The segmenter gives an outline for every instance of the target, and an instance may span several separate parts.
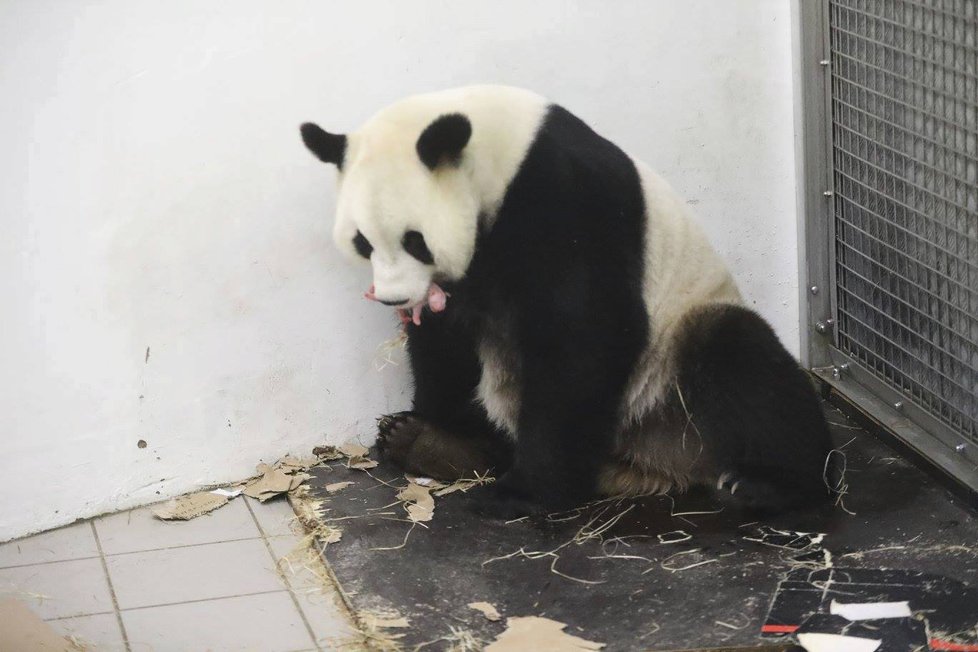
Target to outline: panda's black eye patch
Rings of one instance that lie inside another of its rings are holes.
[[[424,264],[434,264],[433,256],[427,246],[424,237],[420,232],[414,231],[407,231],[402,238],[402,245],[405,251],[420,262]]]
[[[358,231],[353,239],[353,243],[356,250],[363,258],[369,259],[373,251],[373,247],[367,239],[363,235],[361,232]]]

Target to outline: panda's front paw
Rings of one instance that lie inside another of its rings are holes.
[[[401,468],[406,466],[408,455],[415,441],[426,425],[415,413],[407,411],[381,416],[377,422],[378,427],[377,444],[379,456]]]

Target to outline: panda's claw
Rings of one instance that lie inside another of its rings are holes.
[[[726,484],[730,482],[733,478],[734,474],[730,472],[723,472],[719,477],[716,486],[716,488],[718,491],[723,489]]]
[[[423,422],[414,412],[406,411],[382,416],[378,418],[377,448],[381,457],[389,460],[399,466],[403,466],[410,450],[422,428]]]

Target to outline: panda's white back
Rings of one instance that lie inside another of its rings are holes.
[[[628,419],[634,420],[649,412],[662,400],[675,380],[674,357],[675,343],[682,335],[678,330],[685,316],[706,304],[742,304],[742,298],[733,277],[682,199],[665,180],[643,162],[633,158],[642,183],[646,209],[646,239],[644,284],[643,293],[649,320],[650,339],[642,360],[637,366],[625,397],[624,411]]]

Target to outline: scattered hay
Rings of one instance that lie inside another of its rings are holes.
[[[432,645],[439,643],[447,643],[446,652],[482,652],[487,644],[487,642],[478,638],[468,630],[454,627],[450,627],[450,634],[433,640],[418,644],[413,648],[413,652],[417,652]]]
[[[891,546],[886,546],[867,550],[848,553],[839,556],[839,559],[849,558],[854,559],[863,559],[867,554],[897,550],[903,550],[907,549],[907,546],[901,545],[893,545]]]
[[[745,614],[737,614],[736,623],[727,621],[715,620],[715,624],[718,626],[737,631],[747,628],[752,622],[749,616]]]
[[[673,382],[683,410],[687,418],[682,431],[681,436],[682,448],[686,451],[686,437],[689,426],[692,426],[699,440],[699,450],[696,456],[697,459],[702,453],[704,449],[703,439],[702,435],[693,421],[692,416],[685,401],[684,396],[677,380]]]
[[[399,640],[403,635],[388,631],[410,626],[408,621],[394,614],[356,613],[350,598],[324,560],[323,554],[332,537],[330,533],[338,531],[320,522],[304,536],[296,547],[285,556],[277,559],[277,570],[287,581],[293,592],[308,596],[319,596],[334,600],[347,619],[348,630],[327,641],[331,649],[355,651],[369,650],[375,652],[399,652],[403,649]],[[305,572],[315,581],[302,583],[296,580],[301,570]],[[293,501],[294,508],[299,502]]]
[[[688,570],[705,565],[718,562],[718,559],[709,559],[681,566],[675,566],[672,560],[688,555],[699,553],[703,550],[698,548],[678,552],[672,555],[661,562],[659,566],[663,569],[674,573]],[[654,567],[648,569],[642,573],[644,575],[654,570]]]
[[[421,525],[432,520],[435,507],[434,496],[442,496],[458,491],[464,492],[476,486],[487,484],[495,480],[487,474],[476,474],[476,478],[464,478],[447,485],[429,478],[404,475],[408,482],[407,486],[399,487],[375,477],[367,471],[367,474],[381,484],[397,490],[396,501],[361,516],[350,516],[342,518],[360,518],[374,516],[391,515],[395,512],[377,512],[397,505],[401,506],[407,514],[407,519],[394,519],[410,523],[411,527],[406,531],[403,541],[397,546],[370,548],[374,551],[390,551],[404,548],[417,525]]]
[[[475,471],[475,478],[464,478],[457,480],[446,486],[443,485],[433,491],[433,496],[441,497],[459,491],[464,493],[477,486],[487,485],[495,481],[494,477],[489,476],[488,471],[481,474]]]
[[[399,362],[394,360],[395,355],[406,346],[407,340],[407,332],[401,327],[396,335],[381,343],[377,348],[378,353],[377,358],[374,362],[375,369],[379,372],[384,370],[387,366],[399,366]]]
[[[689,534],[682,530],[677,530],[669,532],[663,533],[656,535],[660,544],[671,544],[684,542],[692,539],[692,535]]]
[[[352,603],[332,571],[325,562],[322,554],[328,537],[321,528],[328,527],[317,524],[315,528],[305,531],[295,548],[276,560],[276,569],[293,593],[304,596],[314,603],[317,597],[336,606],[345,618],[348,631],[338,632],[336,637],[328,641],[332,649],[361,650],[365,648],[363,644],[365,638],[357,621]],[[294,510],[299,503],[293,499],[292,503]],[[387,647],[388,652],[394,652],[395,647]],[[301,526],[302,520],[297,517]]]
[[[659,632],[662,628],[658,623],[653,621],[649,625],[650,629],[639,636],[640,640],[643,640],[648,637],[654,635]]]
[[[696,524],[691,522],[684,518],[685,516],[712,515],[721,513],[725,510],[723,507],[713,510],[690,511],[680,512],[676,512],[676,504],[675,499],[672,495],[666,494],[663,496],[670,501],[670,516],[676,518],[680,518],[696,528]]]
[[[847,457],[841,450],[856,440],[854,438],[839,448],[830,450],[826,457],[823,469],[823,481],[830,493],[836,496],[835,505],[851,516],[855,516],[857,514],[845,507],[844,498],[849,492],[849,485],[845,479],[847,468]],[[839,468],[837,481],[834,486],[828,477],[833,455],[837,455],[841,456],[841,465]]]
[[[448,647],[447,652],[481,652],[487,644],[487,642],[478,638],[469,631],[453,627],[450,628],[451,634],[443,639],[448,643]]]
[[[601,541],[601,547],[602,555],[587,557],[590,559],[616,559],[644,561],[651,564],[654,560],[648,558],[640,555],[626,554],[622,554],[618,552],[619,548],[623,546],[627,548],[632,546],[628,540],[641,539],[651,539],[656,538],[652,535],[631,535],[623,537],[615,537]],[[613,547],[612,552],[608,550],[609,544]]]
[[[820,546],[826,535],[822,533],[812,533],[778,529],[767,525],[761,525],[755,529],[753,536],[742,536],[743,540],[761,544],[770,547],[790,551],[796,553],[802,553],[821,548]]]
[[[386,547],[376,547],[368,549],[371,551],[390,551],[402,549],[406,546],[410,536],[416,526],[422,524],[417,521],[412,521],[405,519],[392,519],[394,520],[405,521],[411,523],[410,528],[405,533],[402,543],[396,546]]]
[[[303,486],[290,494],[290,503],[299,522],[307,531],[313,531],[324,525],[323,521],[324,513],[324,501],[318,498],[314,497],[310,490],[307,486]]]
[[[371,629],[379,629],[406,628],[410,627],[409,620],[405,617],[396,614],[386,613],[368,613],[359,614],[362,623],[367,627]]]
[[[571,545],[582,545],[590,541],[603,541],[603,535],[617,523],[621,518],[635,507],[634,502],[624,510],[612,516],[603,522],[599,522],[612,506],[605,507],[575,532],[571,538],[550,550],[544,551],[527,551],[523,547],[511,553],[483,561],[482,566],[502,560],[520,557],[532,560],[551,558],[550,571],[555,574],[569,580],[584,584],[602,584],[605,580],[588,580],[572,576],[559,571],[556,566],[560,558],[560,551]]]
[[[831,426],[838,428],[850,430],[856,430],[860,431],[865,430],[859,426],[853,426],[826,419]]]

